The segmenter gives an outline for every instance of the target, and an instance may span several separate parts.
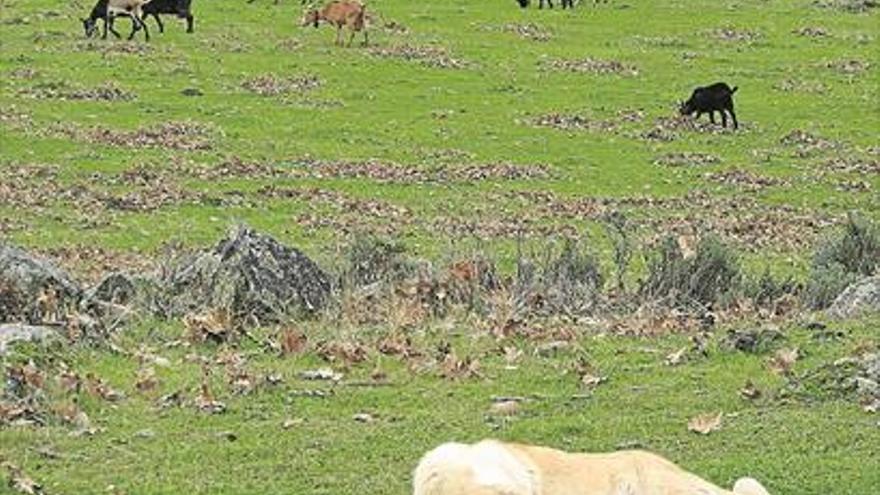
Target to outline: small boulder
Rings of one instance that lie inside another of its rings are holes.
[[[0,321],[24,321],[35,324],[58,319],[64,314],[67,308],[76,307],[82,296],[82,289],[68,274],[48,261],[36,257],[21,249],[5,245],[0,245]]]
[[[272,238],[241,226],[213,248],[197,253],[174,266],[162,282],[169,294],[172,313],[180,315],[192,312],[222,308],[231,312],[234,316],[253,319],[260,323],[276,322],[295,311],[314,312],[324,308],[331,290],[330,278],[318,265],[299,250],[284,245]]]
[[[834,301],[831,306],[827,311],[830,316],[842,319],[853,318],[867,314],[880,312],[880,275],[870,276],[852,284],[843,291]]]

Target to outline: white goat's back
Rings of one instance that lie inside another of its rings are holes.
[[[423,457],[414,473],[414,495],[539,495],[538,483],[532,470],[501,443],[493,441],[485,441],[472,445],[453,443],[444,444],[429,452]]]

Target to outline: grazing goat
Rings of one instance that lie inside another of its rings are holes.
[[[636,450],[597,454],[570,453],[543,447],[486,440],[475,444],[446,443],[431,451],[422,458],[413,475],[414,495],[660,495],[769,495],[765,488],[753,478],[740,478],[730,492],[696,476],[658,455]]]
[[[143,7],[144,19],[152,15],[158,26],[160,34],[164,32],[164,26],[159,17],[159,14],[172,14],[182,19],[186,19],[187,25],[187,33],[193,33],[194,18],[191,12],[191,0],[151,0]]]
[[[106,40],[108,29],[119,39],[120,35],[113,27],[113,21],[116,16],[123,15],[130,17],[132,21],[133,28],[128,38],[130,41],[134,36],[136,31],[143,27],[145,34],[145,40],[149,42],[149,31],[143,19],[144,14],[143,7],[152,0],[98,0],[91,12],[89,17],[81,19],[83,24],[86,37],[92,37],[97,32],[97,19],[104,19],[104,27],[102,38]]]
[[[732,95],[737,91],[737,87],[732,88],[725,83],[721,82],[709,86],[696,88],[688,101],[680,103],[680,115],[691,115],[695,113],[697,119],[704,113],[708,113],[713,124],[715,123],[714,112],[717,111],[721,114],[722,120],[722,127],[727,127],[727,114],[729,113],[732,118],[734,130],[738,128],[738,124],[734,109]]]
[[[348,43],[350,47],[357,32],[362,31],[364,35],[363,47],[368,45],[368,35],[366,19],[366,6],[356,1],[348,0],[334,0],[329,3],[319,10],[313,10],[307,11],[302,20],[302,26],[313,25],[316,29],[322,21],[336,27],[337,30],[335,44],[340,46],[344,45],[343,29],[347,28],[352,32]]]

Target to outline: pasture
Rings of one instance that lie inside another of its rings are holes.
[[[334,47],[331,27],[300,27],[303,8],[298,1],[194,0],[195,33],[186,33],[183,21],[165,15],[162,35],[150,18],[151,41],[84,38],[82,24],[93,4],[42,0],[0,0],[0,239],[50,258],[87,285],[114,270],[146,271],[161,267],[167,251],[208,247],[240,223],[301,249],[321,266],[332,268],[359,235],[394,239],[413,256],[441,263],[461,252],[484,252],[511,274],[523,245],[536,250],[548,240],[579,236],[589,243],[612,286],[613,244],[604,227],[610,214],[624,214],[639,248],[649,249],[665,238],[714,235],[740,253],[748,273],[807,278],[814,247],[846,222],[848,212],[880,223],[880,94],[878,8],[855,0],[581,1],[575,10],[520,8],[514,0],[371,0],[370,46]],[[0,461],[12,461],[50,493],[406,494],[418,456],[442,441],[495,437],[577,450],[652,449],[721,486],[750,474],[775,494],[867,494],[880,484],[880,419],[847,397],[816,391],[806,384],[830,362],[880,347],[877,317],[827,322],[823,315],[805,310],[780,315],[750,314],[727,321],[691,350],[697,332],[671,324],[650,335],[616,335],[604,318],[552,318],[526,322],[530,332],[500,338],[483,319],[459,311],[411,324],[399,315],[365,325],[325,318],[303,318],[289,323],[307,335],[309,344],[280,358],[258,344],[279,330],[265,325],[235,345],[188,342],[185,323],[140,315],[105,342],[93,345],[20,346],[2,364],[33,360],[50,375],[64,368],[98,377],[126,397],[114,402],[99,394],[48,392],[57,418],[69,407],[88,413],[88,423],[53,419],[43,427],[0,425]],[[734,85],[739,130],[678,117],[678,104],[696,88],[718,81]],[[760,352],[738,352],[725,345],[726,331],[771,326],[785,338]],[[687,431],[691,417],[723,411],[723,427],[706,435]],[[213,415],[189,403],[207,381],[226,412]],[[241,357],[253,386],[238,394],[223,375]],[[776,350],[798,348],[802,357],[780,374],[767,367]],[[146,355],[162,357],[154,385],[139,391]],[[344,375],[337,380],[306,380],[301,373],[327,366]],[[637,255],[625,280],[633,288],[649,262]],[[493,397],[520,397],[513,413],[493,407]],[[690,349],[682,362],[664,363],[681,348]],[[356,346],[331,353],[318,342]],[[409,352],[387,344],[406,337]],[[117,30],[127,35],[129,20],[117,19]],[[163,401],[182,390],[182,405]],[[748,381],[763,394],[741,392]]]

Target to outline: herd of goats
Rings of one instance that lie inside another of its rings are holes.
[[[93,37],[97,32],[99,19],[104,21],[102,38],[107,38],[108,30],[119,39],[120,35],[113,27],[114,18],[121,16],[130,17],[132,24],[132,30],[127,39],[132,39],[137,31],[144,29],[145,40],[149,41],[149,31],[145,20],[151,15],[155,20],[160,32],[165,31],[159,15],[163,14],[174,15],[187,21],[187,32],[193,32],[194,19],[191,10],[191,0],[98,0],[89,16],[82,21],[86,37]],[[367,12],[366,5],[356,0],[331,0],[321,8],[308,8],[303,17],[301,25],[319,27],[322,22],[336,28],[336,45],[344,45],[343,30],[348,29],[350,33],[348,43],[350,47],[356,33],[362,33],[364,38],[363,45],[368,45],[368,26],[370,17]],[[696,88],[689,99],[681,104],[679,108],[681,115],[694,115],[698,118],[705,113],[709,114],[711,123],[715,124],[715,112],[720,113],[723,128],[727,126],[728,114],[732,120],[733,128],[737,130],[738,126],[732,96],[738,89],[720,81],[709,86]],[[562,9],[574,7],[574,0],[561,0]],[[515,0],[523,8],[527,8],[532,0]],[[539,0],[539,9],[544,7],[545,0]],[[546,0],[548,7],[553,8],[552,0]],[[300,0],[301,4],[305,5],[311,0]],[[248,0],[249,4],[255,0]]]

